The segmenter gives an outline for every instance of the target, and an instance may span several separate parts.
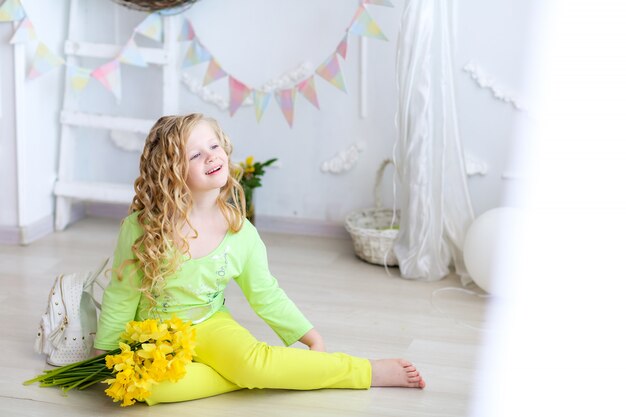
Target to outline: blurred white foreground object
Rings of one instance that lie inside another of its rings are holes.
[[[626,339],[624,335],[626,312],[626,284],[623,267],[626,227],[626,123],[626,24],[626,3],[622,0],[555,0],[537,5],[535,23],[533,52],[529,83],[536,91],[526,138],[529,142],[528,179],[521,199],[525,215],[521,244],[506,257],[496,275],[503,297],[492,305],[489,315],[494,331],[488,334],[482,355],[482,366],[475,384],[477,388],[472,415],[477,417],[578,416],[622,417],[626,415],[624,396],[626,368]]]

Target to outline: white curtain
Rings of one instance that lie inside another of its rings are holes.
[[[394,151],[394,158],[397,169],[399,206],[401,214],[400,229],[394,248],[403,277],[428,281],[438,280],[448,275],[452,265],[464,285],[471,281],[463,261],[462,246],[466,232],[474,218],[473,211],[469,195],[457,121],[453,73],[451,38],[453,33],[450,18],[451,0],[406,0],[398,41],[397,64],[397,85],[399,96],[399,106],[397,116],[398,136]]]

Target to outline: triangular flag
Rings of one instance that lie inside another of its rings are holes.
[[[71,65],[67,65],[67,72],[68,82],[73,92],[79,92],[83,90],[86,86],[91,78],[91,70],[86,68]]]
[[[230,101],[229,106],[230,115],[233,116],[238,109],[251,92],[250,88],[245,85],[231,76],[229,76],[230,97]]]
[[[211,59],[204,78],[203,85],[204,87],[212,82],[222,78],[226,76],[227,74],[220,66],[215,59]]]
[[[124,47],[120,53],[117,58],[121,63],[142,67],[147,67],[148,65],[142,55],[140,50],[135,42],[133,37],[131,37]]]
[[[163,28],[161,16],[159,13],[152,13],[145,18],[134,30],[135,32],[162,43],[163,32]]]
[[[22,6],[20,0],[6,0],[0,7],[0,22],[4,22],[19,21],[25,18],[26,15]]]
[[[347,34],[343,37],[342,41],[339,44],[336,49],[336,53],[340,55],[345,61],[347,54]]]
[[[311,77],[301,82],[297,85],[298,91],[312,104],[319,109],[319,105],[316,92],[314,80],[313,75]]]
[[[40,42],[34,55],[32,64],[27,77],[30,80],[34,79],[55,68],[62,65],[64,61],[50,51],[46,45]]]
[[[25,43],[37,39],[37,36],[31,21],[27,17],[21,21],[21,22],[10,41],[11,44],[20,43]]]
[[[106,88],[114,94],[118,102],[121,100],[121,74],[119,61],[113,60],[92,71],[91,76],[99,81]]]
[[[367,12],[363,5],[360,5],[352,22],[349,28],[349,32],[361,36],[366,36],[382,40],[388,40],[382,32],[380,28]]]
[[[294,109],[296,90],[295,88],[290,88],[292,89],[278,90],[274,93],[279,106],[282,112],[290,127],[292,127],[293,123],[294,113]]]
[[[253,99],[254,103],[257,122],[259,122],[261,119],[269,102],[270,94],[268,93],[257,90],[253,90]]]
[[[323,78],[341,90],[346,92],[344,81],[336,54],[333,53],[326,61],[317,68],[316,73]]]
[[[381,6],[394,7],[390,0],[364,0],[363,3],[368,4],[380,5]]]
[[[185,18],[181,31],[178,38],[178,41],[185,41],[194,40],[196,36],[193,27],[190,22],[189,19]]]
[[[198,40],[194,38],[188,49],[185,57],[182,64],[182,68],[185,68],[209,61],[212,59],[211,55]]]

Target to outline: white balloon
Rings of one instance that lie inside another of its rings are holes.
[[[465,265],[470,276],[479,287],[488,293],[494,293],[494,278],[498,268],[498,262],[502,260],[504,246],[509,242],[505,240],[516,233],[512,231],[521,223],[520,209],[508,207],[500,207],[487,211],[474,220],[467,232],[463,247]]]

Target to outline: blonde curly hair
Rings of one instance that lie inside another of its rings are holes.
[[[195,126],[202,121],[208,122],[213,129],[220,144],[228,156],[229,176],[217,199],[217,204],[225,218],[231,231],[238,232],[242,227],[246,211],[246,204],[243,190],[237,179],[240,175],[238,165],[231,164],[232,144],[229,138],[220,127],[216,120],[196,113],[182,116],[165,116],[160,118],[151,129],[146,139],[144,149],[140,159],[140,173],[134,184],[135,195],[128,213],[138,212],[138,223],[142,226],[144,233],[133,243],[132,252],[136,256],[120,265],[118,276],[121,280],[121,272],[128,263],[134,264],[135,268],[143,272],[141,291],[154,304],[166,278],[177,271],[182,261],[182,255],[189,254],[189,244],[182,230],[185,225],[192,229],[196,238],[198,234],[189,221],[188,215],[193,203],[192,195],[186,183],[188,171],[188,160],[185,148],[187,140]]]

